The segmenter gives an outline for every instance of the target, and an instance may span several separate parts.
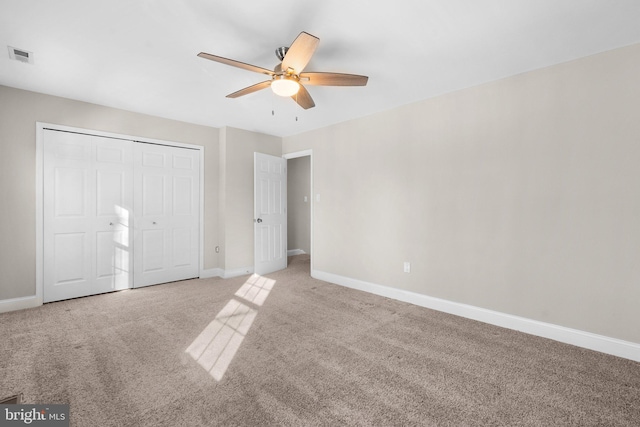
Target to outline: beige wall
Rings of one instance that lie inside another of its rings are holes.
[[[283,139],[283,153],[314,149],[314,192],[322,196],[314,206],[314,269],[633,342],[640,343],[640,128],[638,109],[640,102],[640,45],[635,45],[441,96],[386,112]],[[403,261],[412,262],[412,273],[403,273]]]
[[[305,156],[287,160],[288,183],[287,216],[288,250],[300,249],[309,254],[311,253],[310,242],[310,207],[311,203],[310,182],[310,156]],[[308,200],[305,202],[305,196]]]
[[[240,269],[253,269],[254,263],[254,235],[253,214],[254,196],[253,189],[254,151],[281,157],[282,140],[278,137],[227,127],[220,130],[220,156],[222,177],[220,183],[220,217],[224,220],[223,243],[220,267],[228,271]]]
[[[218,244],[217,185],[219,164],[218,129],[165,119],[7,87],[0,85],[0,242],[0,300],[35,295],[35,230],[36,214],[35,177],[36,121],[102,131],[205,146],[204,178],[205,182],[204,230],[205,236],[204,262],[206,269],[218,267],[217,255],[213,249]]]

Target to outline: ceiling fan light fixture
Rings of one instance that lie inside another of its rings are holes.
[[[299,83],[293,78],[283,75],[279,76],[275,76],[271,84],[271,87],[274,93],[280,96],[287,97],[293,96],[299,91],[300,87]]]

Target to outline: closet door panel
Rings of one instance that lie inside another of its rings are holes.
[[[134,147],[134,161],[135,165],[134,182],[134,205],[136,229],[135,233],[143,243],[135,246],[134,286],[138,287],[197,277],[199,273],[199,152],[195,150],[144,143],[136,143]]]
[[[48,302],[90,295],[130,287],[132,277],[130,257],[132,242],[129,230],[132,200],[132,142],[61,131],[45,130],[44,136],[43,211],[44,286],[43,301]]]
[[[125,289],[132,287],[133,275],[130,259],[132,255],[133,236],[130,229],[133,205],[133,142],[129,141],[96,137],[92,137],[96,148],[93,166],[96,177],[95,193],[96,213],[94,226],[95,256],[95,274],[93,278],[93,294]]]
[[[172,259],[174,268],[178,268],[191,267],[193,255],[192,242],[192,230],[188,227],[177,227],[173,229],[173,248]]]
[[[92,280],[91,263],[91,254],[92,244],[91,240],[93,209],[91,202],[91,189],[94,184],[91,169],[92,145],[87,143],[86,136],[59,132],[46,131],[44,136],[43,181],[43,214],[44,284],[43,301],[47,302],[87,295],[91,293]]]
[[[161,229],[148,229],[146,230],[142,230],[142,240],[140,243],[139,251],[144,255],[141,269],[137,269],[143,274],[158,272],[165,270],[166,259],[165,254],[165,230]]]

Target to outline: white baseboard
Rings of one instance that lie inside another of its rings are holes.
[[[437,298],[413,292],[389,287],[367,282],[317,270],[313,270],[311,276],[317,279],[355,289],[424,307],[530,334],[604,353],[640,362],[640,344],[621,340],[565,327],[490,310],[478,307]]]
[[[36,295],[32,296],[17,298],[2,300],[0,300],[0,313],[8,312],[13,311],[24,309],[37,307],[42,305],[42,302]]]
[[[304,250],[300,249],[293,249],[287,251],[287,256],[291,256],[304,254],[306,253]]]
[[[248,274],[252,274],[254,272],[254,268],[252,267],[242,267],[240,268],[233,269],[227,270],[223,270],[222,276],[221,277],[225,279],[244,275]]]
[[[203,279],[215,277],[223,277],[224,273],[224,270],[219,268],[214,268],[212,269],[202,270],[200,274],[200,278]]]
[[[224,279],[231,278],[244,275],[253,273],[254,269],[253,267],[243,267],[239,268],[226,270],[219,268],[208,269],[201,272],[200,277],[202,279],[210,278],[215,277],[219,277]]]
[[[13,311],[41,306],[44,303],[36,296],[28,296],[19,298],[0,300],[0,313]],[[220,277],[225,279],[253,273],[253,267],[245,267],[229,270],[225,270],[218,268],[209,269],[201,271],[200,276],[201,279],[216,277]]]

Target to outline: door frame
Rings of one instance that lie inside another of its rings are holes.
[[[314,270],[314,255],[315,251],[314,244],[314,205],[315,201],[314,188],[314,173],[313,150],[311,149],[304,150],[283,154],[282,157],[287,160],[296,158],[309,156],[310,160],[310,234],[310,246],[311,250],[310,259],[310,275]]]
[[[199,262],[199,276],[203,276],[204,266],[204,151],[203,146],[129,135],[67,126],[42,122],[36,122],[36,168],[35,172],[36,182],[36,267],[36,286],[35,299],[36,306],[43,304],[44,277],[44,184],[43,180],[44,174],[44,130],[50,130],[68,132],[138,142],[192,149],[200,151],[199,160],[200,167],[199,176]]]

